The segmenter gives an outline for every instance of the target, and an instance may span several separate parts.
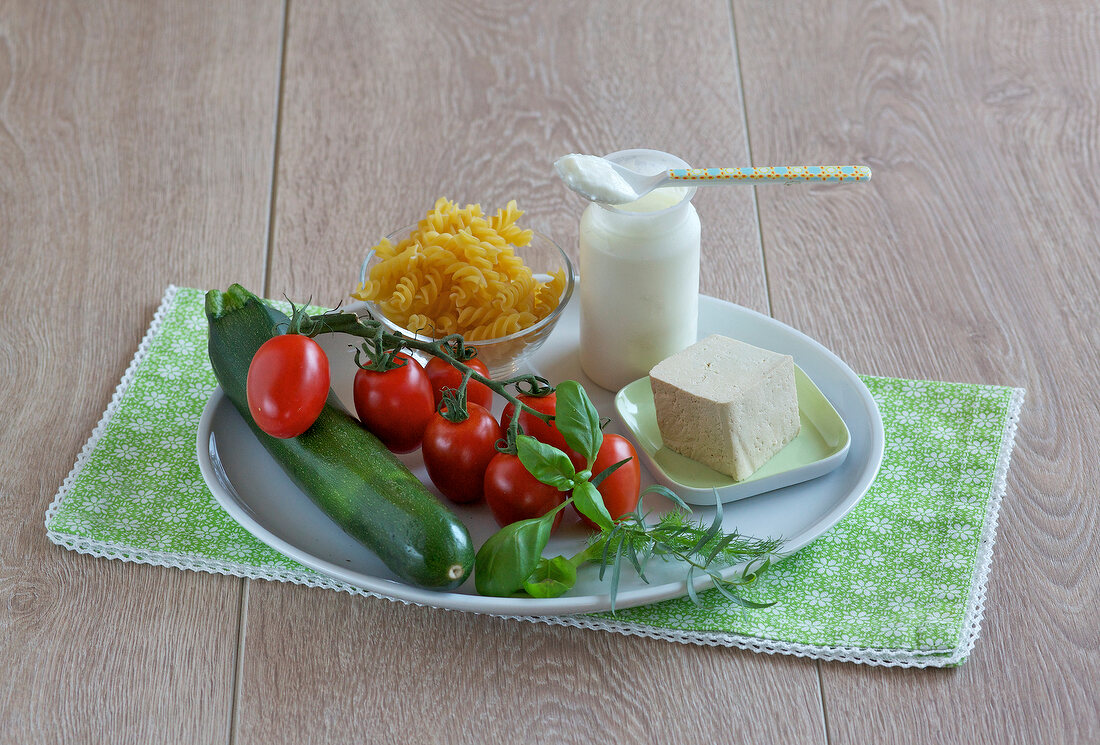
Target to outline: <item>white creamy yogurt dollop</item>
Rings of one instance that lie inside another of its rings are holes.
[[[554,164],[559,175],[570,189],[593,201],[615,205],[631,202],[638,199],[638,194],[613,167],[609,161],[601,157],[582,154],[571,154],[560,158]]]

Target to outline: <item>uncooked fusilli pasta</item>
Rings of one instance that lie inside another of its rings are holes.
[[[548,281],[539,281],[513,249],[529,244],[533,233],[515,224],[521,214],[514,200],[488,219],[478,204],[462,207],[442,197],[408,236],[395,244],[385,238],[373,249],[379,261],[372,266],[366,279],[351,296],[355,298],[375,302],[388,319],[412,331],[437,336],[460,332],[468,342],[489,339],[511,334],[535,324],[556,308],[566,284],[564,269],[553,272]]]

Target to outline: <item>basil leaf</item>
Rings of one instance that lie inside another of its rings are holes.
[[[573,489],[573,504],[580,513],[594,522],[602,530],[612,529],[614,523],[608,511],[598,490],[591,482],[585,481],[575,485]]]
[[[593,463],[603,442],[603,436],[598,412],[581,385],[575,381],[570,380],[559,384],[556,389],[555,425],[569,446],[583,456],[589,466]]]
[[[549,540],[556,512],[552,511],[545,516],[516,522],[506,526],[486,540],[475,556],[475,587],[481,595],[505,597],[521,589],[539,564],[542,552]]]
[[[572,488],[576,473],[573,465],[566,454],[553,446],[547,445],[527,435],[519,435],[516,440],[517,454],[522,464],[538,481],[553,486],[561,491],[567,491]]]
[[[524,584],[524,590],[533,597],[540,598],[549,598],[558,597],[575,585],[577,578],[577,569],[565,556],[558,556],[550,559],[541,559],[533,573]]]

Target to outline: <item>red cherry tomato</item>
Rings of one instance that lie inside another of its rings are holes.
[[[523,432],[545,444],[558,448],[567,454],[577,471],[583,470],[587,465],[586,459],[567,445],[563,436],[554,424],[549,424],[525,410],[520,410],[519,423]],[[556,393],[551,393],[545,396],[519,395],[519,400],[539,412],[551,415],[555,415],[556,405]],[[502,413],[501,422],[502,429],[506,431],[515,414],[516,406],[509,402]]]
[[[252,418],[263,432],[278,438],[293,438],[305,432],[316,420],[323,408],[329,392],[330,378],[328,360],[323,350],[313,339],[299,334],[285,334],[268,339],[257,351],[250,364],[246,380],[246,397]]]
[[[633,459],[620,467],[600,483],[598,490],[612,519],[617,520],[637,507],[640,495],[641,481],[640,463],[633,446],[626,438],[616,434],[604,434],[603,443],[594,462],[592,473],[594,477],[609,467],[627,458]],[[578,513],[582,521],[591,528],[598,529],[594,522]]]
[[[498,453],[489,464],[484,477],[484,492],[486,501],[495,519],[502,527],[517,521],[542,516],[565,501],[566,493],[539,481],[532,476],[514,454]],[[554,529],[560,524],[562,513],[559,512],[554,521]]]
[[[457,503],[474,502],[482,497],[486,469],[497,453],[495,445],[503,436],[496,420],[488,410],[477,404],[468,404],[468,418],[460,422],[451,422],[439,413],[434,414],[424,433],[422,448],[423,459],[431,480],[444,496]]]
[[[428,362],[425,369],[432,386],[436,408],[441,404],[443,388],[457,389],[461,383],[463,375],[459,370],[440,358],[432,357]],[[467,402],[477,404],[487,409],[491,409],[493,392],[490,388],[481,383],[471,379],[467,386]],[[489,375],[486,365],[480,360],[475,358],[464,363],[488,379]]]
[[[362,424],[382,441],[393,453],[410,453],[420,446],[425,429],[436,412],[430,382],[421,364],[406,353],[398,353],[395,357],[406,360],[404,365],[384,372],[360,369],[356,372],[353,388],[353,398],[356,411]]]

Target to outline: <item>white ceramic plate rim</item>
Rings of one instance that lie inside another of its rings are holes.
[[[544,599],[487,597],[473,594],[427,590],[397,581],[348,570],[318,557],[270,532],[243,503],[217,459],[217,447],[223,447],[211,426],[220,406],[233,407],[219,386],[212,394],[203,411],[197,431],[196,449],[201,472],[214,497],[230,516],[257,539],[301,564],[347,584],[390,599],[443,608],[500,615],[533,617],[606,611],[610,609],[609,594],[595,594]],[[784,333],[831,364],[858,395],[867,412],[871,430],[868,458],[856,484],[839,503],[800,533],[786,537],[783,547],[784,556],[796,552],[832,527],[858,503],[877,474],[884,448],[883,426],[876,404],[863,382],[842,360],[824,346],[799,331],[770,317],[719,299],[701,296],[701,300],[738,313],[748,314]],[[616,596],[616,607],[625,608],[686,596],[686,581],[673,581],[622,590]],[[702,590],[710,586],[710,579],[704,576],[695,581],[696,588]],[[741,570],[738,566],[723,571],[723,576],[732,577]],[[334,524],[333,531],[341,530]]]

